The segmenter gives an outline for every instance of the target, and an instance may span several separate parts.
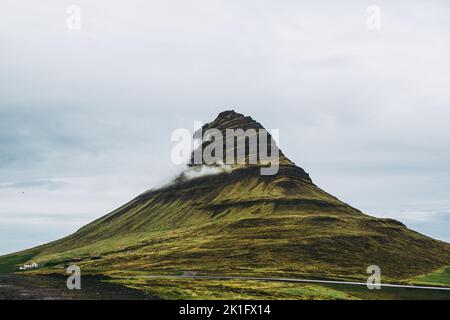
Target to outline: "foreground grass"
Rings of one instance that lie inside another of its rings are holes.
[[[158,279],[140,278],[122,278],[109,281],[142,291],[146,294],[162,299],[251,299],[296,299],[309,300],[326,299],[331,300],[342,299],[355,299],[352,296],[334,289],[316,285],[258,281],[248,280],[236,280],[174,279],[162,278]]]
[[[373,300],[399,300],[403,299],[416,300],[450,300],[450,291],[384,287],[379,290],[370,290],[364,286],[333,284],[326,284],[322,285],[248,280],[221,280],[199,279],[139,278],[117,278],[109,281],[138,290],[148,295],[161,299],[257,299],[312,300],[352,300],[356,299]]]
[[[97,279],[99,283],[97,287],[117,285],[131,289],[153,299],[183,299],[194,300],[201,299],[214,300],[228,299],[307,300],[352,300],[356,299],[371,300],[399,300],[403,299],[422,300],[450,300],[450,291],[401,288],[383,287],[379,290],[370,290],[364,285],[330,284],[304,283],[296,283],[262,280],[227,279],[189,278],[176,278],[184,273],[167,270],[164,274],[159,273],[127,270],[108,271],[90,270],[83,269],[82,277],[88,279]],[[406,280],[400,283],[412,285],[443,285],[448,279],[449,266],[420,277]],[[22,273],[31,278],[47,278],[53,281],[64,282],[67,276],[64,269],[39,269]],[[385,278],[384,283],[392,283]]]
[[[212,279],[174,278],[168,273],[166,278],[152,278],[150,273],[137,272],[131,273],[123,271],[109,273],[113,282],[141,291],[146,294],[161,299],[285,299],[308,300],[347,300],[351,299],[376,300],[450,300],[450,291],[405,288],[383,287],[378,290],[369,290],[366,286],[356,285],[334,284],[298,283],[252,280],[230,279]],[[418,279],[405,280],[403,284],[416,285],[423,285],[423,279],[433,279],[434,283],[429,282],[428,285],[444,285],[449,279],[450,266],[435,271]],[[390,283],[386,278],[384,283]]]
[[[171,274],[167,273],[167,278],[151,278],[151,273],[139,272],[130,273],[126,271],[109,273],[112,282],[132,288],[160,299],[280,299],[311,300],[347,300],[351,299],[376,300],[450,300],[450,291],[387,287],[379,289],[369,290],[366,286],[339,284],[292,283],[284,282],[229,279],[225,280],[201,279],[195,279],[191,278],[181,279],[170,278]],[[422,276],[406,280],[402,283],[412,285],[448,286],[450,279],[450,267],[446,267]],[[386,278],[384,283],[391,283]]]
[[[423,283],[437,285],[450,285],[450,267],[447,267],[440,269],[428,274],[421,276],[415,278],[416,281]]]
[[[335,284],[325,285],[325,286],[332,289],[338,290],[358,299],[369,300],[450,300],[450,291],[433,290],[417,289],[403,288],[383,287],[378,290],[369,290],[364,286],[358,286]]]

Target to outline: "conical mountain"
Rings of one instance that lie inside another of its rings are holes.
[[[264,275],[290,277],[301,275],[353,279],[367,277],[366,270],[369,265],[378,265],[387,279],[404,279],[429,272],[450,264],[450,245],[414,232],[398,221],[370,217],[317,187],[306,172],[291,161],[280,151],[279,169],[275,175],[261,175],[260,169],[268,163],[231,165],[225,169],[189,178],[189,171],[210,165],[191,163],[186,172],[164,187],[146,192],[114,211],[82,228],[66,238],[38,247],[0,258],[0,265],[9,266],[12,270],[22,263],[32,261],[39,263],[42,270],[58,270],[75,260],[83,268],[101,273],[124,270],[163,272],[196,271],[203,274],[236,275]],[[204,125],[202,131],[214,128],[221,132],[231,129],[264,129],[262,125],[251,118],[232,111],[224,111],[211,123]],[[246,159],[251,154],[246,150]]]

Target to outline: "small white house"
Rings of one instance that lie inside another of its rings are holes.
[[[19,270],[24,270],[36,268],[39,266],[37,263],[33,262],[30,264],[25,264],[19,267]]]

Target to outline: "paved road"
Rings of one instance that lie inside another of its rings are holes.
[[[338,284],[367,286],[367,282],[336,281],[332,280],[301,279],[295,278],[254,277],[236,276],[223,276],[203,275],[185,274],[180,276],[172,275],[174,276],[164,275],[135,276],[137,277],[146,278],[182,278],[205,279],[230,280],[247,280],[270,281],[283,282],[306,283]],[[393,284],[385,284],[381,283],[381,287],[388,287],[403,288],[414,289],[437,290],[443,290],[450,291],[449,287],[422,286],[407,285]]]

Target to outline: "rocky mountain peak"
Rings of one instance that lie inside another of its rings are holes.
[[[201,129],[197,130],[194,134],[194,138],[202,141],[201,145],[192,154],[190,163],[195,165],[194,154],[200,148],[203,150],[209,146],[215,140],[205,140],[204,135],[208,130],[214,129],[220,131],[223,137],[223,159],[226,158],[227,153],[234,152],[237,157],[237,150],[236,146],[239,141],[245,141],[245,157],[247,164],[252,156],[258,159],[257,165],[261,165],[260,156],[261,147],[268,150],[268,154],[272,152],[272,147],[277,147],[279,154],[277,161],[280,165],[293,165],[294,163],[287,158],[278,147],[270,132],[263,127],[259,122],[255,121],[252,117],[244,115],[233,110],[227,110],[218,114],[218,116],[212,121],[203,125]],[[226,138],[228,129],[237,130],[242,129],[245,134],[236,138],[234,150],[226,150],[225,138]],[[265,131],[264,134],[267,134],[266,139],[261,140],[259,134],[263,132],[261,130]],[[249,144],[254,144],[258,144],[256,149],[251,149]]]

